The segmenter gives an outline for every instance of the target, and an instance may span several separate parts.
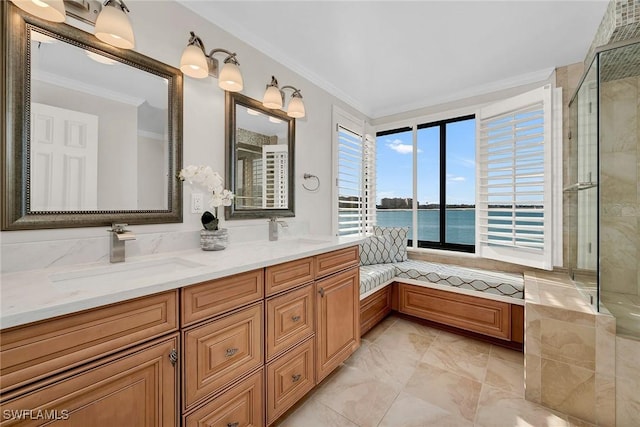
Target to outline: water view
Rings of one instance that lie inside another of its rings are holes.
[[[475,245],[475,209],[446,209],[446,242],[451,243]],[[437,209],[418,209],[418,240],[429,241],[434,241],[436,242],[440,240],[439,233],[440,211]],[[376,214],[376,221],[378,226],[409,226],[409,237],[411,238],[413,231],[412,211],[405,209],[377,209]]]

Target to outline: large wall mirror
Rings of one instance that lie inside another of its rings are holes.
[[[179,70],[132,51],[125,51],[100,42],[92,35],[71,26],[46,22],[29,15],[7,2],[2,2],[3,35],[7,41],[3,54],[5,131],[2,136],[4,172],[3,177],[3,230],[91,226],[122,222],[132,224],[182,222],[181,183],[174,177],[182,165],[182,76]]]
[[[226,138],[227,142],[226,159],[227,181],[235,195],[232,206],[224,211],[227,219],[266,218],[275,216],[286,217],[294,216],[294,159],[295,137],[295,119],[288,117],[283,111],[264,108],[260,102],[238,93],[226,92]]]

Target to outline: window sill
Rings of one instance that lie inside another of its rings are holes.
[[[462,258],[470,258],[475,259],[480,258],[476,253],[472,253],[466,252],[456,251],[440,249],[426,248],[408,247],[407,249],[408,253],[443,255],[449,256],[453,258],[457,257]]]

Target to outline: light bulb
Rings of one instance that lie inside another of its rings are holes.
[[[135,45],[135,39],[129,18],[125,12],[118,6],[112,6],[108,5],[103,7],[96,21],[94,33],[99,40],[117,47],[125,49],[132,49]]]
[[[209,75],[207,59],[201,49],[195,45],[188,45],[184,50],[180,62],[180,70],[186,75],[195,78],[204,78]]]
[[[226,62],[220,71],[219,76],[219,81],[218,83],[219,87],[227,91],[234,92],[240,92],[243,88],[243,80],[238,65],[232,62]]]
[[[292,96],[292,97],[289,103],[287,112],[288,116],[295,118],[301,118],[305,116],[305,107],[301,96]]]
[[[282,108],[282,96],[278,88],[274,86],[268,86],[265,92],[263,99],[263,105],[268,108],[273,109],[278,109]]]
[[[64,22],[66,18],[63,0],[10,0],[19,8],[37,17],[48,21],[57,22]]]

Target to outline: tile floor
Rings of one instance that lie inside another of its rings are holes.
[[[524,370],[522,353],[510,350],[422,325],[391,315],[363,337],[361,348],[312,392],[307,398],[276,424],[280,427],[415,427],[419,426],[456,427],[476,426],[491,427],[591,426],[589,424],[524,400]]]

